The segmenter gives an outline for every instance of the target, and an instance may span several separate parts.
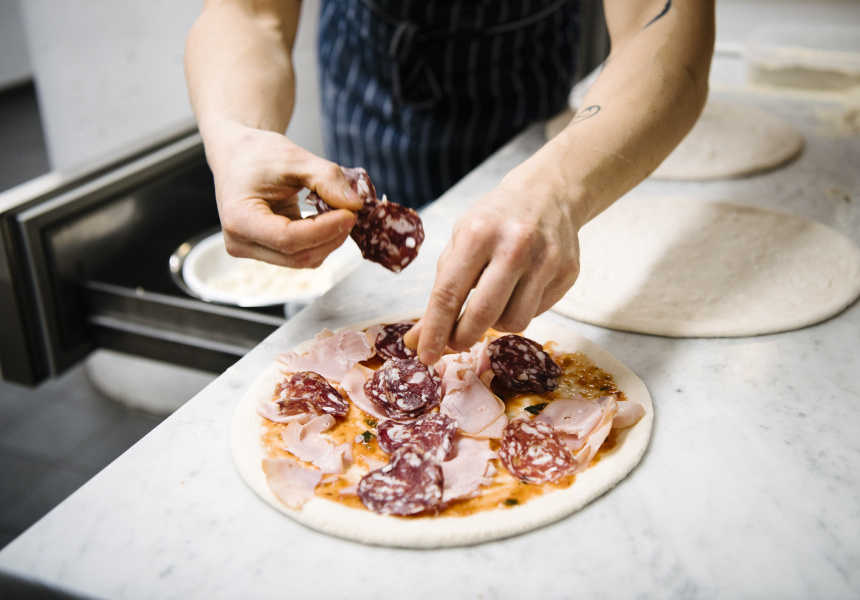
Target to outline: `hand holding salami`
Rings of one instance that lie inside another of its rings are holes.
[[[377,198],[375,189],[366,171],[362,168],[342,168],[345,177],[364,205],[358,212],[355,226],[350,234],[360,249],[364,258],[377,263],[394,272],[399,272],[407,266],[416,258],[425,236],[421,219],[417,211],[390,201],[383,195],[382,199]],[[316,208],[319,214],[325,214],[334,208],[315,192],[311,192],[306,201]]]
[[[237,125],[232,125],[224,143],[215,148],[207,148],[207,156],[215,176],[216,198],[227,250],[232,256],[254,259],[290,268],[312,268],[320,265],[327,256],[341,245],[349,234],[356,220],[355,213],[363,204],[337,166],[304,150],[280,134]],[[325,215],[310,219],[301,218],[297,194],[304,188],[313,189],[326,198],[333,209]]]

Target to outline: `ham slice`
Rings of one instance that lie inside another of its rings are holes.
[[[289,508],[297,509],[314,497],[314,490],[322,478],[323,472],[304,468],[292,458],[282,458],[280,459],[262,459],[262,465],[268,484],[275,495]]]
[[[604,411],[602,405],[597,402],[587,400],[579,396],[570,398],[558,399],[552,402],[542,410],[535,420],[549,424],[557,431],[583,440],[589,433],[595,429],[602,419]]]
[[[387,419],[376,405],[367,398],[364,391],[365,382],[373,376],[374,371],[362,365],[356,365],[345,374],[340,382],[338,390],[343,394],[349,397],[353,404],[367,414],[374,417],[378,420],[382,420]]]
[[[373,356],[375,352],[365,333],[351,330],[335,333],[327,329],[315,336],[315,343],[306,353],[286,352],[277,357],[278,361],[284,366],[286,372],[293,373],[304,371],[313,371],[333,382],[339,382],[347,372],[360,362]]]
[[[631,401],[621,401],[617,403],[618,411],[615,416],[612,425],[612,429],[624,429],[629,428],[636,424],[645,414],[644,408],[638,403]]]
[[[595,427],[588,435],[580,449],[574,452],[577,465],[573,472],[575,473],[585,470],[594,458],[612,428],[614,418],[617,412],[617,402],[615,396],[611,395],[597,399],[597,404],[601,406],[602,412],[601,418]]]
[[[442,463],[443,477],[443,502],[461,498],[468,498],[476,495],[482,485],[489,485],[496,472],[496,467],[489,461],[498,457],[497,453],[490,449],[489,440],[482,440],[459,436],[455,440],[455,454],[453,458]]]
[[[301,424],[306,423],[316,415],[309,413],[299,413],[291,415],[285,415],[280,412],[278,404],[270,401],[260,404],[257,408],[257,413],[261,416],[271,421],[281,423],[289,423],[295,420]]]
[[[573,451],[578,451],[585,445],[586,439],[605,419],[607,402],[604,397],[596,401],[590,401],[578,396],[572,398],[558,399],[550,404],[534,419],[551,425],[565,437],[566,445]],[[634,426],[644,415],[644,409],[640,404],[629,401],[615,401],[616,412],[612,420],[611,429],[624,429]]]
[[[457,386],[457,382],[462,380],[462,374],[467,370],[475,372],[479,378],[490,370],[490,361],[487,352],[487,347],[493,338],[487,334],[483,340],[472,346],[469,350],[456,354],[445,354],[434,366],[436,372],[442,379],[442,392],[444,396],[450,386]]]
[[[439,411],[451,417],[457,421],[458,428],[468,435],[486,438],[491,437],[496,438],[501,437],[501,432],[507,424],[504,403],[487,388],[474,371],[466,369],[460,372],[462,379],[453,380],[449,381],[448,391],[443,398]]]
[[[288,424],[282,435],[286,450],[303,461],[311,463],[319,468],[322,473],[343,473],[345,467],[352,463],[352,443],[344,443],[336,446],[333,441],[321,433],[334,426],[335,420],[331,415],[322,415],[312,419],[305,424],[293,421]]]
[[[560,438],[572,453],[576,461],[576,465],[572,472],[579,472],[587,468],[611,430],[618,410],[618,403],[615,396],[605,396],[593,402],[577,396],[572,398],[558,399],[548,405],[534,420],[552,426],[558,433]]]

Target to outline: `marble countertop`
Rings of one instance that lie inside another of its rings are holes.
[[[0,592],[32,587],[73,596],[120,599],[309,597],[336,598],[371,596],[422,598],[634,598],[856,598],[860,592],[860,314],[858,303],[826,322],[797,331],[757,337],[717,339],[673,339],[601,329],[548,313],[545,317],[592,339],[626,363],[649,387],[656,413],[651,444],[638,468],[615,488],[572,516],[531,533],[470,547],[423,551],[364,546],[311,531],[270,508],[249,489],[233,467],[228,440],[233,410],[244,391],[277,354],[320,331],[398,311],[421,309],[427,301],[438,256],[459,213],[544,143],[543,128],[537,125],[522,134],[423,212],[428,237],[419,259],[398,277],[373,264],[362,265],[330,292],[287,323],[91,481],[0,552]],[[713,93],[772,110],[793,122],[808,137],[804,155],[786,168],[751,177],[702,183],[644,182],[629,197],[664,194],[718,198],[778,208],[818,219],[860,244],[860,135],[846,126],[844,106],[827,98],[796,97],[749,89],[730,81],[713,87]]]

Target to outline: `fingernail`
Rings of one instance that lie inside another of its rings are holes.
[[[417,348],[420,335],[420,323],[416,323],[404,336],[404,342],[407,347],[413,350]]]
[[[363,202],[356,192],[347,184],[342,188],[345,199],[352,204],[359,205],[363,205]]]
[[[353,214],[352,218],[343,219],[341,223],[340,230],[342,232],[350,230],[355,224],[356,220]]]
[[[437,363],[440,357],[437,352],[427,349],[423,349],[419,351],[419,360],[426,365],[431,365]]]

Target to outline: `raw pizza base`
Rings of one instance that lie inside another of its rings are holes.
[[[652,179],[677,180],[704,180],[737,177],[771,169],[786,164],[798,155],[804,147],[804,136],[787,122],[764,111],[745,105],[709,100],[695,126],[675,149],[651,175]],[[575,113],[571,108],[548,120],[545,129],[546,139],[551,139],[567,127]]]
[[[618,330],[677,337],[737,337],[789,331],[821,322],[841,312],[860,296],[860,248],[827,226],[806,218],[782,212],[732,203],[684,198],[645,198],[620,201],[582,229],[580,239],[582,269],[577,282],[552,310],[577,320]]]
[[[693,128],[675,149],[651,175],[652,179],[686,180],[703,180],[736,177],[775,168],[788,162],[798,155],[804,146],[804,139],[801,133],[785,121],[766,112],[749,106],[717,101],[708,101],[699,119]]]
[[[542,495],[518,506],[481,512],[469,516],[404,518],[379,515],[366,510],[351,508],[316,496],[299,510],[289,509],[280,502],[268,486],[260,463],[266,455],[260,437],[263,419],[256,412],[257,404],[270,400],[281,373],[277,363],[270,365],[254,382],[241,399],[234,414],[231,436],[233,458],[240,475],[255,492],[274,508],[310,528],[339,537],[368,544],[412,548],[433,548],[469,545],[523,533],[554,522],[578,510],[616,485],[638,464],[649,443],[653,419],[653,408],[649,392],[641,380],[610,353],[591,341],[538,317],[523,334],[541,342],[555,340],[564,351],[582,351],[600,368],[612,375],[618,388],[624,391],[629,400],[643,405],[646,413],[635,426],[619,433],[614,448],[602,455],[598,463],[577,476],[570,487]],[[350,329],[362,330],[375,323],[391,323],[406,318],[418,318],[418,314],[391,316],[346,327]],[[301,352],[309,347],[313,340],[300,344],[295,350]]]

